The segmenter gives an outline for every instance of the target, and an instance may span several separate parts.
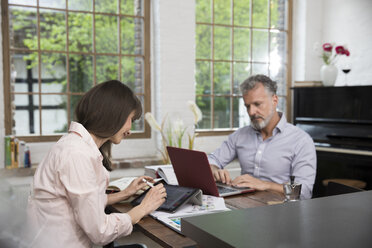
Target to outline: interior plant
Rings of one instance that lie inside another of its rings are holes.
[[[183,138],[187,133],[188,137],[187,149],[193,149],[196,135],[198,134],[195,131],[199,122],[202,120],[202,113],[196,104],[192,101],[187,102],[189,108],[194,116],[194,122],[192,126],[185,126],[183,120],[179,118],[172,120],[170,119],[168,114],[165,115],[160,125],[156,120],[152,113],[149,112],[145,113],[145,119],[148,123],[152,129],[160,133],[162,141],[162,149],[157,149],[160,151],[164,164],[170,164],[170,159],[167,151],[166,146],[173,146],[181,148],[183,147]]]
[[[343,45],[337,45],[334,43],[332,43],[327,42],[322,44],[321,49],[319,43],[315,43],[314,46],[314,50],[319,54],[322,59],[324,63],[321,67],[320,72],[320,77],[322,82],[324,86],[333,86],[336,80],[338,72],[338,70],[335,64],[339,55],[343,55],[350,56],[350,51]]]
[[[322,52],[321,56],[323,60],[323,62],[327,65],[334,64],[338,55],[343,55],[350,56],[350,51],[345,47],[347,46],[337,45],[336,45],[332,43],[324,43],[322,46]]]

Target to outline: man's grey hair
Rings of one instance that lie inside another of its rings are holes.
[[[268,77],[264,75],[258,74],[259,75],[255,75],[251,76],[242,83],[241,82],[240,89],[243,95],[247,94],[246,93],[254,88],[260,83],[264,86],[267,91],[273,95],[275,95],[277,90],[277,83],[274,81],[273,81]]]

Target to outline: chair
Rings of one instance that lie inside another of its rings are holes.
[[[339,183],[333,181],[329,181],[326,187],[326,194],[327,196],[338,195],[342,194],[353,193],[363,191],[363,189],[358,188]]]
[[[353,179],[335,178],[331,178],[333,179],[326,179],[322,181],[323,184],[326,188],[328,184],[330,181],[334,182],[356,188],[363,189],[366,187],[366,182],[361,180]]]

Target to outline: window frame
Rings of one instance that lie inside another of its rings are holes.
[[[286,84],[285,88],[286,94],[285,98],[286,102],[286,117],[289,123],[291,121],[292,99],[291,93],[292,71],[292,46],[293,12],[293,0],[285,0],[287,3],[287,14],[286,19],[287,23],[287,27],[283,29],[279,28],[256,28],[250,25],[249,28],[250,31],[257,30],[268,30],[269,35],[271,30],[279,30],[287,34],[287,38],[286,54],[287,62],[283,65],[287,67],[286,73]],[[227,95],[221,94],[217,94],[218,96],[229,97],[230,99],[230,126],[233,128],[221,128],[201,129],[197,129],[196,132],[199,136],[221,136],[228,135],[240,128],[233,127],[233,116],[234,112],[233,105],[233,99],[242,97],[242,94],[233,94],[233,87],[234,73],[232,68],[230,79],[231,93]],[[201,59],[195,58],[195,63],[205,61],[213,63],[216,62],[225,62],[234,63],[234,61],[238,62],[241,60],[234,60],[234,38],[233,32],[235,27],[241,27],[238,25],[234,25],[234,13],[231,14],[232,24],[218,24],[214,23],[214,0],[211,0],[212,7],[211,8],[212,23],[198,22],[195,20],[195,25],[207,25],[212,27],[212,32],[211,43],[213,48],[214,40],[214,27],[227,27],[232,29],[232,36],[230,39],[232,40],[231,49],[231,59],[228,60],[214,59],[214,48],[211,50],[211,59]],[[211,126],[214,127],[214,112],[213,103],[215,96],[214,89],[214,67],[212,64],[211,69],[211,94],[207,95],[200,94],[196,94],[195,98],[199,96],[206,96],[211,97]],[[270,6],[271,0],[268,0],[268,20],[271,24],[271,11]],[[253,0],[249,0],[250,6],[250,18],[251,18],[253,6]],[[233,0],[231,0],[231,9],[234,9]],[[251,42],[249,48],[252,55],[252,42]],[[270,40],[269,38],[268,45],[270,49]],[[250,36],[250,42],[252,40],[252,36]],[[249,61],[251,64],[253,61]]]
[[[10,48],[9,25],[9,5],[7,0],[1,2],[3,49],[3,76],[4,98],[4,115],[5,135],[10,135],[27,142],[49,142],[56,141],[64,134],[40,135],[12,135],[12,98],[15,94],[11,92],[11,77],[10,72],[11,64],[10,57],[11,51],[26,52],[37,52],[39,57],[38,66],[40,70],[40,57],[43,52],[51,52],[63,54],[93,55],[93,86],[97,84],[96,79],[96,57],[100,55],[109,55],[118,56],[122,58],[126,56],[121,54],[121,48],[116,54],[102,53],[97,53],[94,48],[91,52],[72,52],[67,49],[63,52],[57,51],[42,50],[39,45],[37,50],[21,49],[17,48],[13,49]],[[151,32],[150,28],[151,18],[151,0],[143,0],[143,17],[125,14],[95,12],[95,0],[93,0],[93,11],[81,11],[67,10],[68,0],[66,0],[66,15],[68,12],[77,13],[91,13],[93,18],[93,26],[95,21],[94,16],[97,14],[120,17],[132,17],[141,18],[144,24],[143,37],[143,55],[137,56],[143,58],[143,84],[144,92],[135,95],[144,97],[143,113],[151,111],[151,73],[150,56]],[[144,119],[144,131],[133,131],[132,135],[126,138],[132,139],[143,138],[151,138],[151,129],[148,123]],[[57,8],[41,7],[38,4],[39,0],[35,6],[16,4],[11,4],[11,6],[28,7],[39,9],[54,10],[58,11],[62,10]],[[81,95],[81,94],[68,91],[65,93],[61,93],[61,95],[66,95],[69,100],[71,95]],[[71,107],[69,106],[67,110],[67,123],[69,127],[71,120],[70,115]],[[122,65],[121,58],[118,67],[118,79],[120,80],[122,75],[121,70]],[[119,27],[118,34],[118,45],[121,46],[121,31]],[[68,20],[66,17],[66,35],[68,40]],[[42,119],[42,115],[39,113],[39,123],[41,131]],[[40,29],[37,29],[38,44],[40,42]],[[38,84],[41,85],[41,73],[39,69]],[[93,44],[95,41],[95,27],[93,27]],[[118,0],[118,6],[121,6],[121,0]],[[66,74],[67,78],[70,76],[67,69]],[[40,90],[36,95],[42,96]],[[38,17],[38,27],[41,20]],[[39,111],[43,106],[39,104]],[[30,95],[30,93],[25,93],[25,95]]]

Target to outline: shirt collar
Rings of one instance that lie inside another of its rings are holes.
[[[90,133],[87,131],[83,125],[77,122],[72,121],[70,124],[69,131],[70,132],[74,132],[78,134],[82,137],[83,141],[87,143],[95,152],[102,161],[103,157],[92,137]]]
[[[276,129],[278,129],[278,131],[282,132],[284,129],[287,122],[285,115],[284,116],[283,112],[279,112],[279,111],[277,112],[280,118],[280,120],[276,126],[275,130]]]

